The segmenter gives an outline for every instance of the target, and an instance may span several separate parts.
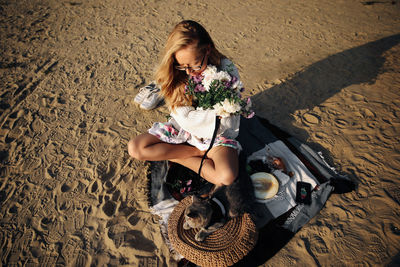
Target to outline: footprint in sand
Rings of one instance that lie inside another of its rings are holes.
[[[61,250],[61,254],[65,261],[67,266],[85,266],[88,261],[88,254],[83,249],[82,251],[83,246],[82,242],[79,238],[74,236],[70,236],[68,240],[64,243],[62,248]]]
[[[138,261],[138,266],[159,266],[159,260],[157,256],[148,257],[136,256],[139,262]]]
[[[343,230],[338,229],[334,231],[335,241],[334,247],[331,249],[336,250],[335,255],[341,256],[337,259],[340,260],[349,261],[353,262],[361,256],[366,253],[362,249],[366,247],[363,238],[356,231],[352,232],[347,232],[343,233]]]
[[[8,260],[8,265],[11,266],[18,266],[18,262],[20,262],[22,256],[23,257],[28,253],[30,245],[34,237],[34,231],[31,229],[27,229],[22,233],[18,233],[17,235],[17,239],[11,251],[11,254]],[[18,238],[19,234],[21,236]]]
[[[355,210],[354,215],[362,219],[366,219],[368,217],[368,213],[365,211],[366,210],[360,207],[357,207],[353,210]]]
[[[57,260],[59,256],[60,255],[56,252],[52,251],[46,251],[44,254],[40,259],[40,266],[47,267],[57,266],[56,265]]]
[[[304,123],[310,125],[314,125],[319,123],[320,121],[320,117],[314,114],[308,113],[307,113],[302,116],[302,118]]]
[[[383,189],[385,190],[385,191],[388,195],[390,197],[396,202],[400,205],[400,186],[392,184]]]
[[[66,214],[67,217],[65,225],[65,228],[67,232],[75,232],[79,231],[84,227],[85,221],[85,216],[84,212],[80,206],[73,205],[73,208],[69,210]]]
[[[117,209],[117,203],[111,200],[107,200],[104,205],[102,209],[105,214],[110,217],[114,215]]]
[[[26,172],[34,170],[43,164],[40,158],[34,157],[28,157],[24,159],[23,166],[24,171]]]
[[[361,108],[361,114],[366,118],[371,118],[376,117],[375,113],[371,111],[371,110],[367,108],[363,108],[362,110]]]
[[[317,132],[314,134],[317,139],[325,140],[329,138],[329,136],[323,132]]]
[[[119,170],[120,169],[119,164],[118,162],[112,162],[108,164],[104,163],[102,163],[98,165],[96,170],[97,170],[98,175],[103,182],[105,182],[109,180],[114,177]]]
[[[129,230],[126,234],[125,239],[126,241],[126,245],[135,249],[139,249],[143,251],[149,252],[153,252],[157,249],[153,241],[146,238],[141,231],[135,230]]]
[[[317,256],[321,254],[325,254],[329,253],[329,250],[324,240],[320,236],[316,235],[312,236],[308,239],[309,245],[308,243],[310,251],[315,255],[313,256]]]
[[[9,199],[13,196],[17,187],[17,186],[14,181],[9,183],[3,183],[5,184],[4,189],[3,187],[1,191],[0,189],[0,203],[3,207]]]
[[[156,248],[153,242],[143,236],[142,232],[135,230],[130,230],[127,226],[123,225],[116,224],[111,226],[108,232],[108,236],[114,243],[117,248],[122,246],[126,246],[145,251],[149,252],[153,252]]]
[[[87,193],[91,194],[97,197],[99,192],[101,191],[101,188],[99,188],[99,184],[97,180],[93,180],[95,181],[90,185],[89,185],[87,189]],[[100,185],[101,187],[101,184]]]
[[[385,128],[381,128],[381,132],[382,136],[386,138],[387,139],[391,139],[395,138],[399,136],[398,130],[393,126],[386,126]]]
[[[372,255],[374,255],[374,259],[376,263],[380,263],[385,262],[385,261],[389,256],[387,253],[387,247],[385,243],[381,238],[376,235],[372,235],[372,237],[370,237],[370,242],[368,242],[368,245],[369,251],[366,252],[372,252]]]
[[[114,191],[112,195],[112,201],[119,202],[121,194],[121,191],[118,189]]]
[[[12,246],[12,234],[10,231],[6,230],[1,230],[0,233],[0,249],[1,253],[0,257],[0,261],[5,264],[9,254],[11,252]]]
[[[89,256],[88,252],[85,251],[80,249],[78,252],[75,262],[75,266],[87,266],[87,264],[89,261]]]
[[[125,243],[125,236],[128,230],[129,230],[128,227],[120,225],[112,225],[108,231],[108,236],[114,243],[116,247],[117,249]]]
[[[136,213],[134,214],[128,218],[128,222],[133,226],[136,226],[140,220],[140,218]]]
[[[87,253],[88,252],[91,250],[91,242],[93,238],[91,232],[91,228],[87,227],[84,227],[82,230],[82,237],[84,245],[84,249]]]
[[[55,243],[59,241],[64,237],[65,233],[64,223],[58,218],[51,219],[47,218],[43,218],[41,221],[41,227],[44,229],[48,229],[47,233],[44,237],[47,243]]]
[[[359,134],[361,135],[357,135],[356,138],[360,141],[364,141],[362,142],[369,141],[371,140],[371,137],[369,135],[365,134]]]
[[[8,133],[5,139],[6,144],[7,143],[10,143],[21,138],[23,135],[23,130],[19,128],[12,128]]]
[[[348,124],[349,124],[348,121],[347,121],[343,119],[335,119],[335,123],[336,127],[343,129],[347,128]]]
[[[351,99],[356,102],[363,101],[363,102],[365,101],[365,97],[359,94],[354,93],[354,94],[351,95]]]

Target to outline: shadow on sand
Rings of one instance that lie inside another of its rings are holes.
[[[382,70],[385,59],[382,54],[400,42],[400,34],[394,35],[350,49],[328,57],[311,65],[284,82],[260,93],[256,95],[252,98],[256,108],[256,112],[259,116],[267,119],[281,127],[287,132],[304,142],[306,141],[308,136],[306,131],[296,128],[293,124],[292,114],[301,109],[311,109],[341,91],[342,89],[351,85],[365,83],[373,83]],[[266,225],[259,233],[259,240],[256,246],[248,255],[234,266],[258,266],[263,264],[275,255],[279,250],[285,246],[294,235],[293,233],[280,227],[279,228],[279,218],[272,223]],[[331,154],[318,144],[307,144],[316,151],[322,151],[327,157],[329,163]],[[274,117],[282,119],[278,124]]]
[[[352,85],[366,83],[372,84],[381,72],[385,59],[382,54],[400,42],[400,33],[344,51],[328,57],[309,66],[303,70],[297,73],[282,83],[274,86],[252,97],[257,115],[267,119],[272,123],[282,128],[299,139],[304,142],[308,139],[308,135],[305,131],[293,126],[294,122],[292,116],[296,111],[306,109],[310,110],[319,105],[345,88]],[[319,152],[320,147],[314,147],[318,144],[308,144]]]

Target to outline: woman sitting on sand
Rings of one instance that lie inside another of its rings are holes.
[[[210,144],[215,126],[216,115],[215,110],[196,110],[192,105],[192,99],[185,92],[185,86],[189,76],[198,76],[206,69],[208,64],[216,66],[220,69],[228,72],[233,76],[239,77],[236,67],[217,50],[208,32],[197,22],[186,20],[176,25],[168,38],[163,56],[156,74],[156,82],[162,87],[161,91],[171,112],[171,119],[165,123],[155,123],[149,131],[134,138],[128,144],[128,151],[130,156],[136,159],[154,161],[169,160],[180,164],[196,172],[198,171],[202,158]],[[230,185],[238,175],[238,150],[240,145],[235,139],[239,132],[240,117],[236,114],[222,119],[215,141],[204,162],[201,172],[201,176],[211,183],[218,185]]]

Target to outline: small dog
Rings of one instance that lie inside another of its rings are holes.
[[[255,212],[251,209],[255,206],[253,204],[255,200],[254,193],[254,188],[250,178],[246,172],[239,172],[239,176],[230,186],[221,186],[215,189],[210,193],[208,198],[201,198],[197,196],[192,196],[192,203],[186,207],[184,214],[185,220],[183,227],[186,230],[193,228],[200,229],[195,236],[196,241],[203,242],[207,236],[223,226],[229,219],[237,217],[247,212],[252,216]]]

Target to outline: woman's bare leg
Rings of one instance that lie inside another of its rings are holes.
[[[203,156],[205,151],[201,151],[193,146],[182,144],[171,144],[160,141],[157,137],[147,133],[139,135],[128,143],[128,152],[131,157],[141,160],[149,160],[153,161],[168,160],[178,163],[192,170],[197,173]],[[204,160],[201,172],[201,176],[211,183],[218,185],[229,185],[234,181],[238,174],[238,155],[236,149],[223,146],[218,146],[212,148],[207,155],[207,158]]]
[[[184,144],[171,144],[163,142],[156,137],[148,133],[144,133],[129,141],[128,146],[128,152],[131,157],[141,160],[145,160],[156,161],[172,159],[179,158],[186,158],[200,156],[200,157],[204,154],[204,150],[203,152],[192,146]]]
[[[236,178],[238,174],[238,157],[237,150],[229,147],[222,146],[218,146],[211,149],[208,154],[207,153],[208,158],[204,160],[203,165],[201,172],[201,176],[211,183],[218,185],[228,185],[232,183]],[[196,172],[197,173],[200,166],[202,156],[193,156],[195,157],[183,158],[171,159],[171,161],[178,163]]]

